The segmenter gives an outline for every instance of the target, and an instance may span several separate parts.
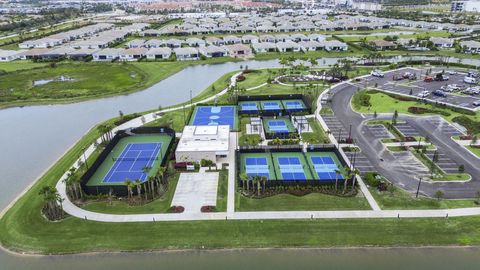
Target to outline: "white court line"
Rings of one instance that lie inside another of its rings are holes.
[[[110,182],[110,180],[118,167],[121,163],[122,162],[118,162],[118,159],[109,171],[107,174],[107,175],[111,173],[109,172],[113,173],[107,178],[109,179],[103,179],[105,180],[101,182]],[[119,158],[121,158],[129,152],[132,145],[130,142],[124,149],[121,154]]]

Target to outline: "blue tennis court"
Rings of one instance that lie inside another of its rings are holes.
[[[268,127],[270,132],[289,132],[289,130],[285,121],[283,120],[269,120],[268,123]]]
[[[314,166],[316,172],[320,180],[333,180],[337,179],[337,174],[334,172],[339,168],[333,159],[333,158],[326,156],[327,157],[312,156],[310,158]],[[340,180],[344,180],[344,179],[339,173],[338,175],[338,179]]]
[[[245,170],[247,175],[252,177],[257,176],[264,176],[268,178],[269,179],[270,172],[269,174],[269,168],[266,157],[258,157],[260,158],[254,157],[247,157],[245,160]]]
[[[277,158],[282,177],[283,180],[306,180],[305,172],[304,171],[304,167],[298,157],[279,157]]]
[[[198,106],[195,111],[191,123],[193,125],[229,125],[231,130],[235,128],[236,110],[236,106]]]
[[[242,102],[240,103],[241,111],[244,112],[258,112],[259,110],[257,102]]]
[[[143,172],[145,167],[151,167],[157,159],[162,147],[162,143],[128,143],[120,155],[116,160],[103,180],[106,183],[123,183],[127,178],[133,181],[138,179],[144,182],[147,177],[147,173]]]
[[[298,100],[292,100],[288,101],[283,101],[283,103],[286,109],[289,110],[297,110],[304,109],[305,107],[302,101]]]
[[[281,105],[279,101],[262,101],[262,106],[264,111],[281,111],[282,109]]]

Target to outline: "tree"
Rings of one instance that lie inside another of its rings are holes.
[[[358,169],[354,169],[352,170],[351,170],[349,175],[352,179],[353,180],[352,183],[352,191],[354,190],[356,182],[356,179],[357,177],[360,173]]]
[[[338,188],[338,177],[340,173],[341,175],[341,171],[337,169],[335,171],[336,178],[335,181],[335,193],[337,192]]]
[[[397,122],[398,116],[398,112],[399,111],[395,110],[392,118],[392,123],[394,126]]]
[[[132,193],[132,186],[133,182],[129,179],[127,178],[124,182],[124,184],[127,188],[127,198],[130,199],[131,199]]]
[[[124,117],[124,114],[122,110],[119,110],[119,117],[122,118]]]
[[[309,59],[309,60],[311,67],[314,67],[318,65],[318,61],[314,58],[313,57]]]
[[[262,189],[262,193],[265,193],[266,191],[266,183],[268,179],[266,176],[261,176],[260,179],[262,183],[263,187]]]
[[[474,135],[471,140],[470,145],[471,146],[476,145],[478,140],[478,139],[477,135]]]
[[[377,113],[378,112],[374,111],[373,118],[377,118]]]
[[[465,168],[463,164],[459,165],[458,169],[459,173],[463,173],[465,170]]]
[[[244,182],[248,181],[249,177],[246,172],[241,172],[239,176],[241,181],[242,181],[242,188],[245,192],[245,187],[246,183]]]
[[[479,204],[480,204],[480,190],[476,192],[476,203]]]
[[[142,183],[140,179],[136,179],[134,184],[137,190],[137,195],[139,199],[141,199],[141,195]]]
[[[50,186],[45,186],[39,191],[39,195],[42,195],[46,207],[45,208],[45,214],[48,218],[53,219],[58,219],[62,217],[63,217],[63,209],[62,204],[63,200],[56,189],[54,187]]]
[[[444,192],[441,190],[437,190],[435,193],[434,197],[435,196],[439,202],[444,196]]]
[[[349,169],[345,167],[343,167],[339,169],[340,174],[344,180],[344,182],[343,193],[347,192],[346,191],[349,174]]]

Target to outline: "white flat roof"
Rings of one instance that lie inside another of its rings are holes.
[[[211,152],[224,152],[229,150],[229,135],[230,129],[229,125],[222,125],[218,126],[185,126],[181,137],[176,150],[178,152],[206,151]]]

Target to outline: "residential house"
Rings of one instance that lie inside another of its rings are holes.
[[[145,40],[139,39],[135,39],[133,40],[132,40],[126,44],[126,47],[129,48],[138,48],[147,46],[145,44]]]
[[[383,40],[379,39],[381,40],[373,40],[368,43],[375,48],[377,50],[391,50],[396,48],[397,46],[396,44],[390,41]]]
[[[190,47],[201,47],[206,45],[206,41],[202,39],[198,38],[188,38],[187,37],[186,42]]]
[[[183,48],[175,48],[174,51],[177,60],[181,61],[188,60],[198,60],[199,58],[199,54],[198,49],[191,47],[185,47]]]
[[[243,58],[252,56],[252,50],[250,47],[250,46],[242,44],[235,44],[233,45],[227,45],[226,47],[229,53],[229,56],[232,57],[239,58]]]
[[[275,36],[275,41],[278,42],[283,42],[290,41],[292,40],[290,36],[285,34],[280,34]]]
[[[465,52],[470,53],[480,53],[480,42],[476,41],[464,41],[460,43],[461,47],[463,48]]]
[[[223,39],[216,37],[208,37],[206,39],[206,43],[209,45],[221,46],[226,44],[225,43]]]
[[[281,41],[276,43],[277,50],[280,52],[299,52],[301,49],[301,47],[296,43],[292,41],[288,40],[289,41]]]
[[[172,49],[171,49],[167,47],[153,47],[155,48],[150,48],[145,54],[147,59],[153,60],[164,59],[169,59],[172,53]]]
[[[121,53],[123,53],[124,49],[118,48],[107,48],[96,52],[92,55],[94,61],[112,61],[119,58]]]
[[[209,45],[211,46],[207,46],[201,47],[199,49],[199,53],[203,55],[208,58],[215,57],[222,57],[227,55],[228,53],[227,49],[223,46],[219,47],[221,46]]]
[[[242,39],[242,43],[247,44],[251,44],[258,43],[259,41],[259,37],[255,35],[245,35],[240,39]]]
[[[223,37],[223,39],[226,45],[238,44],[242,42],[242,39],[236,36],[227,36]]]
[[[176,39],[169,39],[165,40],[165,42],[166,46],[173,49],[176,48],[180,48],[183,42],[182,40]]]
[[[137,61],[145,56],[145,55],[148,50],[147,48],[142,47],[138,47],[136,48],[131,48],[123,50],[124,51],[119,54],[119,59],[123,61]]]
[[[315,41],[301,41],[297,44],[300,46],[301,50],[305,52],[310,51],[315,51],[323,49],[324,47],[321,42]]]
[[[4,50],[0,49],[0,62],[7,62],[15,60],[19,58],[18,54],[23,51],[8,50]]]
[[[326,51],[347,51],[348,49],[348,45],[344,43],[337,40],[329,40],[331,41],[326,41],[322,42],[322,44],[324,47]]]
[[[274,52],[276,51],[276,44],[271,42],[262,42],[260,43],[254,43],[251,45],[255,53],[259,53]]]
[[[306,36],[306,35],[298,33],[294,34],[293,34],[290,36],[292,41],[296,42],[305,41],[311,40]]]
[[[429,39],[437,48],[444,49],[452,48],[454,43],[454,41],[453,39],[438,37],[432,37]]]
[[[260,38],[260,42],[265,42],[274,43],[276,42],[276,38],[272,35],[261,35]]]
[[[163,46],[164,44],[165,46],[165,40],[154,39],[150,39],[145,42],[145,47],[150,48],[158,48]]]

